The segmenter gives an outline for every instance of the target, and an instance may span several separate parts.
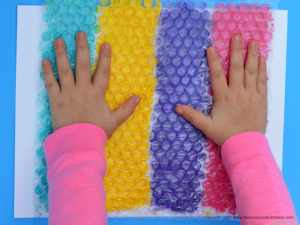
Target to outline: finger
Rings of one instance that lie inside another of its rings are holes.
[[[258,45],[256,41],[251,41],[250,43],[249,41],[248,48],[247,59],[245,67],[245,88],[248,90],[256,91],[257,90],[256,85],[257,87],[258,66]]]
[[[111,60],[111,48],[109,44],[108,43],[104,43],[103,45],[102,43],[101,49],[99,55],[99,57],[97,69],[95,75],[93,79],[93,85],[100,88],[103,92],[104,94],[108,86],[110,74]]]
[[[65,90],[69,89],[75,86],[75,83],[72,70],[71,68],[69,59],[67,54],[66,49],[65,43],[63,39],[60,38],[56,40],[54,44],[55,48],[56,60],[57,67],[60,85],[62,91]]]
[[[91,70],[90,57],[88,43],[86,34],[83,32],[79,32],[76,36],[77,53],[76,54],[76,85],[88,86],[91,82]]]
[[[262,57],[259,59],[258,68],[258,74],[257,85],[257,89],[258,93],[262,96],[267,96],[267,68],[266,61],[264,57]]]
[[[59,95],[60,91],[60,88],[55,78],[53,71],[52,66],[49,60],[48,59],[44,59],[42,63],[42,67],[45,83],[50,100],[51,98],[56,96]]]
[[[214,97],[217,99],[219,95],[220,96],[226,91],[228,87],[227,83],[222,66],[219,58],[218,53],[215,47],[210,47],[207,52],[208,61],[209,65],[211,82],[212,88],[214,93]]]
[[[185,105],[181,105],[176,107],[176,112],[186,119],[196,127],[206,134],[208,133],[210,128],[211,122],[211,118],[205,115],[205,114],[198,110],[196,110],[189,106]]]
[[[122,123],[123,123],[130,117],[141,100],[142,99],[138,96],[132,96],[124,103],[118,107],[114,110],[114,118],[116,122],[118,128]]]
[[[75,86],[75,82],[74,79],[69,60],[67,54],[65,46],[65,42],[61,39],[57,39],[55,42],[55,48],[56,56],[57,66],[61,88],[62,91],[67,90]]]
[[[244,87],[244,62],[242,48],[242,41],[241,36],[237,35],[232,38],[231,42],[230,61],[229,81],[229,87]]]

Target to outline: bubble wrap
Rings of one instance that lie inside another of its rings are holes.
[[[180,104],[186,104],[209,115],[212,107],[213,99],[206,53],[207,48],[213,45],[217,48],[226,77],[228,78],[230,39],[234,34],[241,34],[243,41],[243,48],[245,60],[247,44],[251,39],[259,42],[259,55],[270,58],[272,35],[274,29],[272,11],[276,6],[276,1],[270,0],[258,4],[245,2],[183,1],[121,0],[47,0],[43,17],[44,23],[41,39],[41,59],[50,59],[57,81],[58,77],[53,43],[58,37],[65,40],[69,59],[74,75],[76,64],[76,49],[75,36],[79,30],[87,33],[89,45],[92,71],[95,72],[101,44],[108,41],[112,48],[112,65],[109,85],[105,97],[112,111],[133,94],[140,96],[142,100],[132,116],[116,130],[105,146],[105,154],[108,168],[104,183],[107,195],[106,206],[109,217],[174,217],[231,216],[236,214],[235,199],[231,183],[221,160],[219,147],[211,141],[199,130],[174,111],[175,107]],[[49,100],[41,72],[39,85],[37,147],[36,154],[35,208],[37,212],[36,216],[47,216],[48,208],[48,187],[45,155],[42,146],[45,138],[53,132],[50,115]]]
[[[225,76],[228,78],[229,74],[229,65],[230,39],[237,34],[241,35],[242,39],[244,60],[246,61],[246,55],[249,41],[254,40],[258,42],[259,56],[264,56],[267,60],[271,51],[271,44],[274,28],[272,12],[270,10],[270,5],[263,3],[259,5],[254,3],[250,4],[244,2],[238,5],[233,3],[225,4],[223,3],[217,4],[213,13],[213,20],[216,24],[212,30],[212,38],[214,46],[218,49]],[[207,174],[206,175],[207,180],[203,184],[206,191],[206,195],[202,202],[203,206],[213,208],[218,213],[222,213],[228,210],[228,213],[232,215],[236,215],[236,206],[232,186],[226,171],[222,163],[220,156],[220,149],[212,142],[208,149],[209,155],[209,161],[206,165]]]
[[[270,46],[274,29],[272,14],[268,4],[228,3],[214,3],[212,10],[200,12],[193,8],[193,2],[175,2],[169,1],[164,4],[169,9],[161,11],[161,27],[158,32],[161,41],[157,41],[158,47],[157,52],[159,59],[157,76],[160,83],[156,86],[156,92],[160,94],[158,101],[153,110],[158,114],[157,121],[152,128],[153,135],[151,149],[153,154],[151,165],[155,172],[150,184],[153,191],[153,197],[152,204],[156,206],[156,210],[164,210],[168,208],[176,212],[190,213],[199,209],[198,201],[200,201],[206,216],[217,215],[236,215],[235,199],[231,183],[221,160],[220,148],[211,141],[206,139],[202,133],[174,112],[174,108],[180,104],[186,104],[207,114],[210,113],[212,102],[210,97],[212,93],[209,76],[205,76],[207,69],[206,48],[213,45],[217,48],[226,77],[228,77],[229,65],[230,40],[233,35],[240,34],[243,40],[244,61],[246,59],[246,51],[249,41],[256,40],[259,44],[259,56],[264,56],[267,60],[271,50]],[[204,9],[207,3],[198,3],[199,8]],[[204,147],[198,148],[199,144]]]
[[[75,75],[76,61],[76,46],[75,37],[78,31],[82,31],[86,32],[88,40],[90,52],[91,62],[95,62],[95,35],[99,32],[99,28],[96,24],[98,11],[96,0],[77,0],[71,3],[69,0],[46,0],[47,5],[44,6],[43,24],[40,47],[41,53],[41,59],[49,59],[52,65],[55,76],[58,82],[58,74],[54,46],[54,41],[58,38],[63,38],[65,42],[68,56],[74,76]],[[37,158],[36,162],[37,166],[35,173],[36,173],[35,189],[36,199],[36,205],[35,205],[37,216],[45,215],[48,211],[48,193],[47,170],[46,161],[44,151],[42,146],[47,136],[53,133],[52,125],[51,121],[48,95],[46,90],[42,72],[41,71],[39,85],[38,108],[38,128],[36,144],[37,148],[36,152]]]
[[[112,2],[111,6],[105,7],[103,14],[99,17],[99,22],[103,28],[103,32],[97,37],[97,42],[96,52],[98,52],[102,43],[106,42],[110,43],[112,50],[112,61],[109,87],[106,93],[106,99],[112,111],[119,105],[123,103],[126,99],[134,94],[141,96],[141,101],[132,116],[118,128],[105,145],[105,154],[108,168],[104,183],[107,195],[106,202],[107,211],[127,210],[147,204],[150,205],[150,191],[149,178],[146,174],[149,168],[147,160],[149,157],[148,151],[149,145],[148,141],[150,136],[149,133],[154,90],[156,82],[156,78],[153,74],[156,63],[155,52],[154,46],[155,26],[158,22],[157,15],[161,12],[159,8],[153,7],[153,2],[150,0],[144,2],[144,6],[138,2],[118,1]]]
[[[157,115],[157,121],[152,125],[151,143],[151,150],[152,156],[151,165],[154,171],[155,171],[150,183],[153,192],[152,205],[156,205],[158,210],[169,208],[177,212],[192,212],[198,208],[200,202],[205,195],[202,184],[205,174],[203,169],[207,156],[205,150],[207,146],[206,142],[207,138],[203,133],[175,112],[175,106],[182,104],[187,104],[209,115],[212,104],[210,81],[208,71],[206,53],[207,47],[211,46],[210,33],[210,13],[206,10],[202,11],[195,9],[188,5],[182,2],[177,2],[176,7],[172,7],[162,10],[160,15],[161,19],[161,24],[159,28],[157,42],[157,54],[159,61],[157,72],[158,85],[156,87],[156,93],[159,94],[158,102],[154,107],[154,111]]]

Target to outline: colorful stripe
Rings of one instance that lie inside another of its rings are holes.
[[[103,32],[98,38],[97,51],[99,51],[101,44],[105,42],[111,43],[112,51],[112,61],[109,87],[106,93],[106,99],[112,111],[133,94],[141,96],[142,100],[131,117],[121,125],[107,142],[105,147],[108,170],[104,182],[107,194],[106,205],[108,211],[126,210],[145,205],[146,203],[150,204],[150,191],[149,178],[146,174],[149,169],[148,163],[149,133],[151,117],[154,90],[156,82],[156,78],[153,73],[156,60],[154,56],[155,52],[153,44],[155,33],[155,27],[158,21],[157,16],[160,12],[159,7],[153,7],[153,2],[149,0],[144,2],[144,8],[141,3],[123,1],[104,8],[103,15],[100,16],[99,21],[103,28]]]
[[[153,156],[150,164],[155,171],[150,183],[153,193],[152,204],[156,206],[158,210],[169,208],[177,212],[192,212],[197,209],[201,200],[205,194],[201,185],[201,181],[205,178],[204,170],[205,164],[205,160],[207,156],[205,143],[207,139],[203,133],[182,117],[175,112],[175,107],[180,104],[189,105],[209,115],[212,104],[212,98],[209,93],[210,85],[210,80],[208,72],[206,53],[206,49],[211,46],[210,33],[210,15],[207,10],[201,11],[192,8],[185,4],[177,4],[177,8],[166,9],[162,10],[160,15],[161,19],[161,25],[159,28],[157,42],[157,53],[159,60],[157,71],[157,75],[158,83],[156,87],[156,91],[159,96],[158,102],[154,107],[154,111],[157,115],[157,119],[152,127],[151,143],[151,152]]]
[[[216,24],[212,30],[212,38],[214,45],[218,50],[225,75],[228,79],[229,73],[229,65],[230,41],[233,35],[239,34],[242,38],[244,59],[246,62],[248,42],[255,39],[259,45],[259,56],[264,56],[267,60],[271,50],[270,46],[272,38],[272,34],[274,30],[272,14],[268,5],[264,4],[260,6],[257,4],[250,5],[243,3],[238,6],[234,4],[229,4],[229,6],[221,3],[213,14],[213,20]],[[205,198],[202,201],[202,206],[215,208],[214,209],[219,213],[227,212],[232,215],[236,215],[236,207],[233,189],[225,168],[220,157],[220,149],[213,143],[209,141],[210,144],[208,150],[209,156],[209,160],[206,164],[206,168],[207,172],[206,176],[207,180],[203,184],[206,194]]]

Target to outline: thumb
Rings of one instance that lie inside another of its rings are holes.
[[[200,130],[205,133],[207,133],[209,128],[211,124],[211,118],[205,115],[205,114],[198,110],[193,109],[192,107],[185,105],[181,105],[176,107],[176,112],[186,119],[196,127]]]
[[[139,96],[133,96],[128,99],[121,105],[114,110],[114,118],[116,122],[118,127],[123,123],[131,116],[135,109],[138,104],[140,103],[141,99]]]

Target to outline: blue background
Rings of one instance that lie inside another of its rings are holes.
[[[0,7],[0,108],[0,151],[1,155],[0,160],[0,225],[7,225],[28,224],[32,225],[43,224],[48,224],[47,219],[14,219],[14,152],[15,106],[15,84],[16,62],[17,10],[17,5],[39,5],[43,4],[43,0],[1,0]],[[297,214],[300,215],[300,195],[299,191],[300,183],[299,175],[300,167],[300,149],[298,144],[300,123],[299,114],[300,109],[299,92],[300,77],[299,74],[299,60],[297,52],[300,53],[300,45],[298,41],[300,37],[299,16],[300,4],[300,0],[282,0],[279,4],[279,9],[284,10],[289,10],[288,36],[287,74],[286,81],[285,116],[284,139],[283,172],[283,176],[291,194]],[[109,224],[144,224],[142,225],[153,224],[176,225],[184,222],[186,225],[203,224],[239,224],[239,221],[228,221],[224,222],[216,221],[202,221],[190,220],[186,221],[178,220],[163,220],[153,219],[149,220],[143,219],[128,219],[124,220],[118,219],[109,219]]]

